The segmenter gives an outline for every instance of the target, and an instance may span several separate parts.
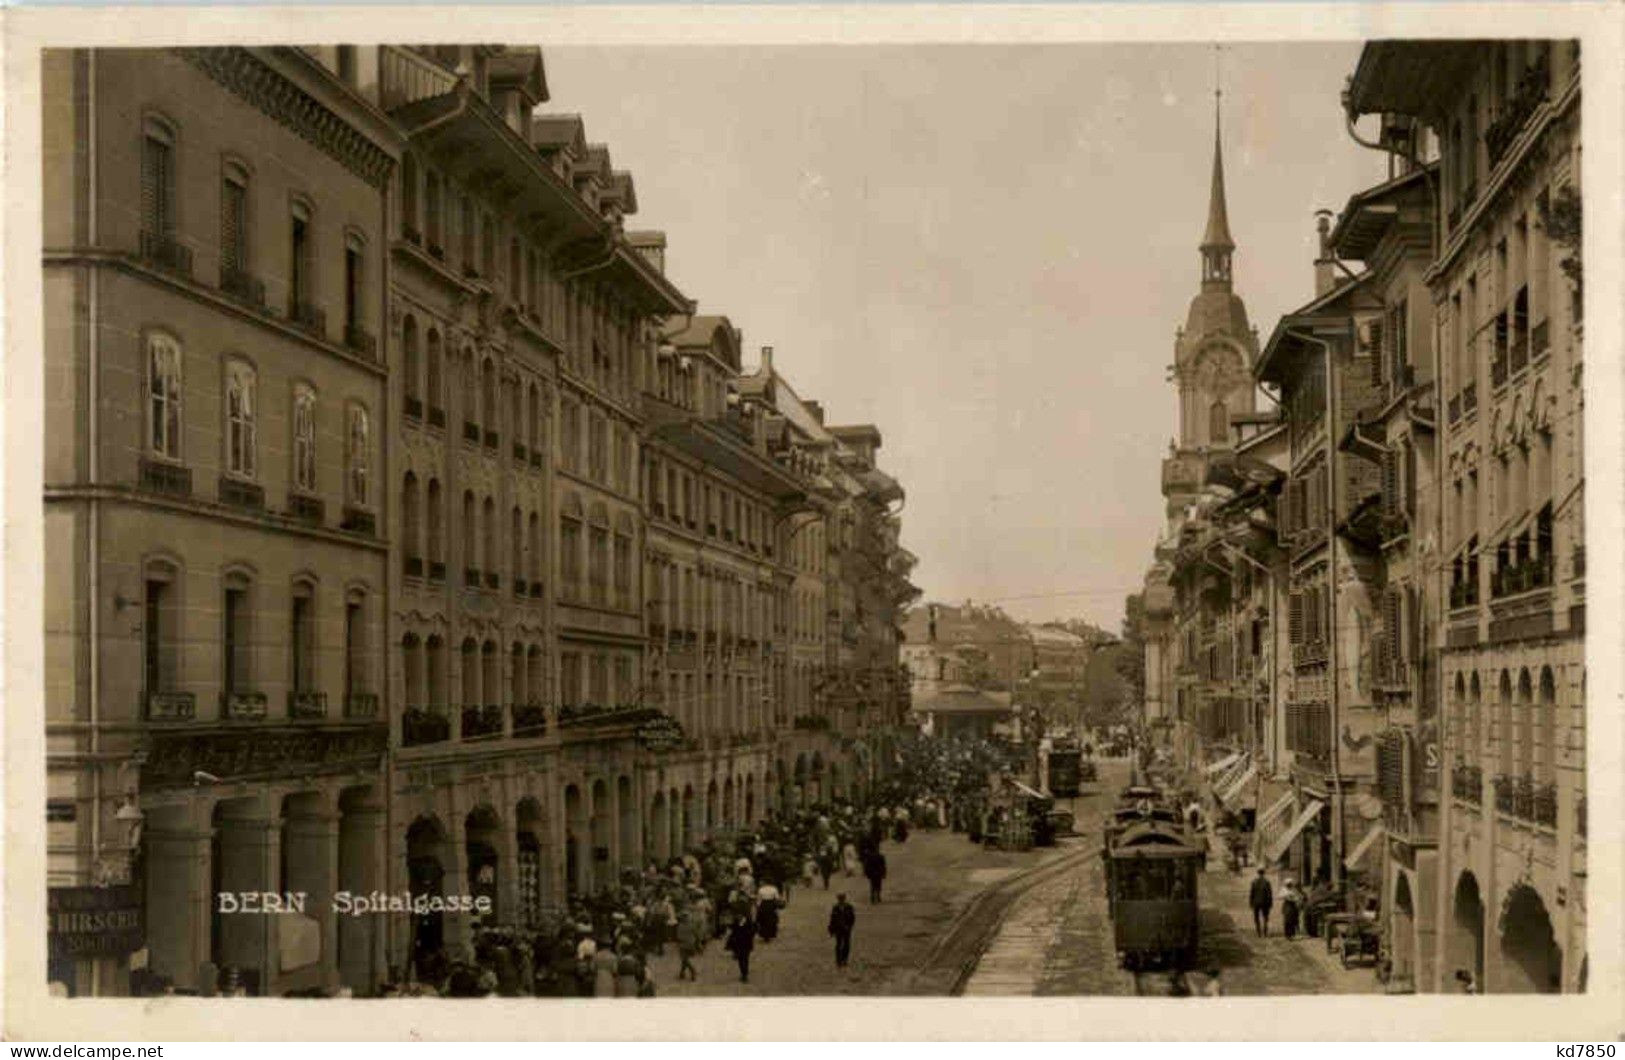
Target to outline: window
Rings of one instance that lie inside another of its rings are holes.
[[[239,164],[227,163],[221,187],[221,256],[222,286],[230,289],[247,272],[248,202],[248,180],[246,172]]]
[[[480,407],[481,422],[488,435],[498,430],[497,390],[496,370],[493,361],[488,358],[482,364],[480,377],[482,401]]]
[[[295,694],[312,692],[315,688],[314,662],[315,654],[314,590],[310,584],[302,582],[295,585],[292,596],[290,618],[291,684]]]
[[[341,45],[336,48],[336,61],[337,73],[340,79],[353,86],[357,83],[358,77],[357,48],[352,45]]]
[[[420,375],[421,368],[417,325],[414,317],[407,314],[402,323],[402,369],[405,400],[405,415],[410,418],[422,419],[422,395]]]
[[[461,201],[459,233],[461,248],[461,258],[465,272],[472,273],[477,272],[474,259],[475,224],[476,225],[473,203],[465,195]]]
[[[1223,401],[1215,401],[1210,408],[1209,417],[1209,444],[1216,446],[1223,446],[1229,444],[1228,433],[1229,422],[1227,410]]]
[[[347,450],[347,490],[349,503],[357,507],[366,507],[370,502],[370,418],[365,407],[358,404],[351,404],[348,409]]]
[[[580,473],[580,431],[579,408],[573,401],[565,401],[561,408],[562,457],[564,468],[573,473]]]
[[[168,241],[174,238],[176,226],[175,195],[175,136],[172,127],[157,118],[148,118],[144,124],[141,177],[142,230],[158,241]]]
[[[346,600],[344,634],[344,692],[347,698],[368,692],[366,655],[367,647],[365,616],[365,597],[360,591],[351,591]]]
[[[534,512],[529,517],[529,576],[532,583],[532,595],[540,595],[539,587],[542,579],[542,553],[540,523],[540,516]]]
[[[420,235],[418,227],[418,206],[420,177],[415,157],[409,152],[402,157],[401,176],[401,210],[403,233],[407,239],[416,242]]]
[[[246,361],[229,361],[226,368],[226,408],[227,470],[230,474],[251,478],[255,476],[255,435],[256,375],[254,370]]]
[[[425,397],[430,410],[431,425],[444,426],[442,382],[443,367],[440,334],[432,328],[427,333],[427,348]],[[435,416],[436,411],[440,413],[439,417]],[[440,422],[435,424],[437,417]]]
[[[417,476],[409,470],[404,477],[401,505],[401,521],[402,547],[405,563],[405,572],[409,575],[422,575],[422,561],[420,549],[420,530],[419,489]]]
[[[515,506],[511,513],[511,538],[510,542],[511,562],[511,576],[516,584],[524,580],[527,573],[523,558],[524,531],[523,514],[519,507]]]
[[[494,499],[488,495],[484,501],[482,509],[483,547],[483,568],[488,578],[494,576],[499,569],[498,542]]]
[[[250,596],[251,584],[245,575],[234,573],[226,578],[223,597],[222,662],[224,668],[222,686],[227,696],[248,692],[252,675],[250,640],[251,629]]]
[[[430,253],[436,257],[441,257],[443,253],[442,241],[443,231],[442,200],[442,182],[437,174],[430,173],[427,177],[425,188],[425,230]]]
[[[572,600],[578,599],[581,576],[581,523],[579,517],[567,511],[561,516],[560,535],[560,550],[561,572],[566,595]]]
[[[364,248],[359,238],[351,235],[346,238],[344,257],[344,271],[345,325],[348,336],[352,336],[362,328],[364,321],[364,298],[363,291],[364,269]],[[349,341],[354,342],[353,336]]]
[[[316,393],[309,385],[301,383],[295,386],[293,405],[293,448],[294,466],[293,473],[294,489],[312,494],[317,489],[316,470],[316,437],[315,430],[316,408]]]
[[[178,682],[178,673],[176,588],[179,571],[166,562],[156,561],[148,564],[144,576],[144,611],[142,627],[144,692],[149,696],[174,690]]]
[[[539,458],[540,448],[540,426],[542,417],[540,391],[536,384],[532,383],[529,388],[528,395],[529,401],[528,416],[526,420],[529,446],[534,458]]]
[[[181,376],[182,362],[180,346],[171,336],[155,332],[147,337],[147,381],[148,437],[152,454],[174,460],[181,459]]]
[[[290,247],[290,314],[301,320],[308,316],[308,310],[312,303],[310,264],[310,210],[301,203],[295,203],[291,222]]]
[[[463,499],[463,514],[461,526],[461,543],[464,560],[465,572],[470,581],[477,578],[478,566],[477,541],[477,508],[475,496],[472,491],[465,491]]]
[[[442,493],[438,479],[431,479],[428,484],[426,508],[427,552],[428,561],[431,565],[430,576],[435,577],[434,565],[444,563]]]

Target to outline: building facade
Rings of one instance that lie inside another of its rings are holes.
[[[183,992],[367,991],[434,951],[462,947],[481,923],[525,926],[634,867],[755,822],[771,809],[852,792],[880,773],[908,702],[896,648],[913,558],[898,543],[901,488],[875,466],[876,429],[827,429],[770,363],[743,376],[737,330],[696,310],[665,274],[663,234],[625,229],[636,188],[574,115],[548,115],[545,67],[536,47],[452,46],[56,51],[46,57],[47,693],[52,978],[74,994],[127,994],[168,984]],[[335,918],[336,892],[477,896],[475,910]],[[269,917],[219,899],[246,893],[299,896],[291,916]],[[104,913],[121,931],[86,933],[84,912]]]

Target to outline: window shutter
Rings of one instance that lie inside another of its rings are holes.
[[[242,271],[244,264],[244,189],[233,181],[227,180],[222,183],[221,253],[222,267]]]
[[[1397,477],[1398,470],[1396,454],[1392,448],[1383,453],[1381,464],[1382,483],[1381,488],[1381,513],[1386,518],[1391,518],[1397,514],[1398,508],[1397,500],[1399,492]]]
[[[1404,455],[1402,489],[1402,510],[1407,517],[1414,518],[1416,511],[1416,478],[1417,462],[1415,447],[1407,442],[1404,448]]]
[[[1290,596],[1289,613],[1289,639],[1294,646],[1303,642],[1303,594],[1293,592]]]
[[[1384,322],[1380,316],[1369,321],[1368,330],[1369,351],[1371,356],[1372,386],[1381,387],[1384,382],[1384,361],[1385,357],[1384,344]]]

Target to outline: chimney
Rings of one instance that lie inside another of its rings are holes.
[[[1336,282],[1336,272],[1333,253],[1330,243],[1330,236],[1332,211],[1323,209],[1315,211],[1318,239],[1318,256],[1315,262],[1315,297],[1322,296],[1334,287]]]
[[[820,402],[809,400],[804,403],[808,410],[820,426],[824,426],[825,416],[824,410]]]
[[[773,367],[773,346],[762,346],[760,349],[760,363],[758,374],[766,375],[771,374]]]

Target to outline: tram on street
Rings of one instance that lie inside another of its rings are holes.
[[[1106,821],[1103,862],[1108,912],[1113,924],[1115,947],[1124,966],[1134,971],[1156,967],[1182,970],[1195,960],[1199,938],[1198,872],[1205,867],[1205,850],[1191,835],[1177,808],[1158,787],[1133,783],[1122,791],[1117,807]]]

